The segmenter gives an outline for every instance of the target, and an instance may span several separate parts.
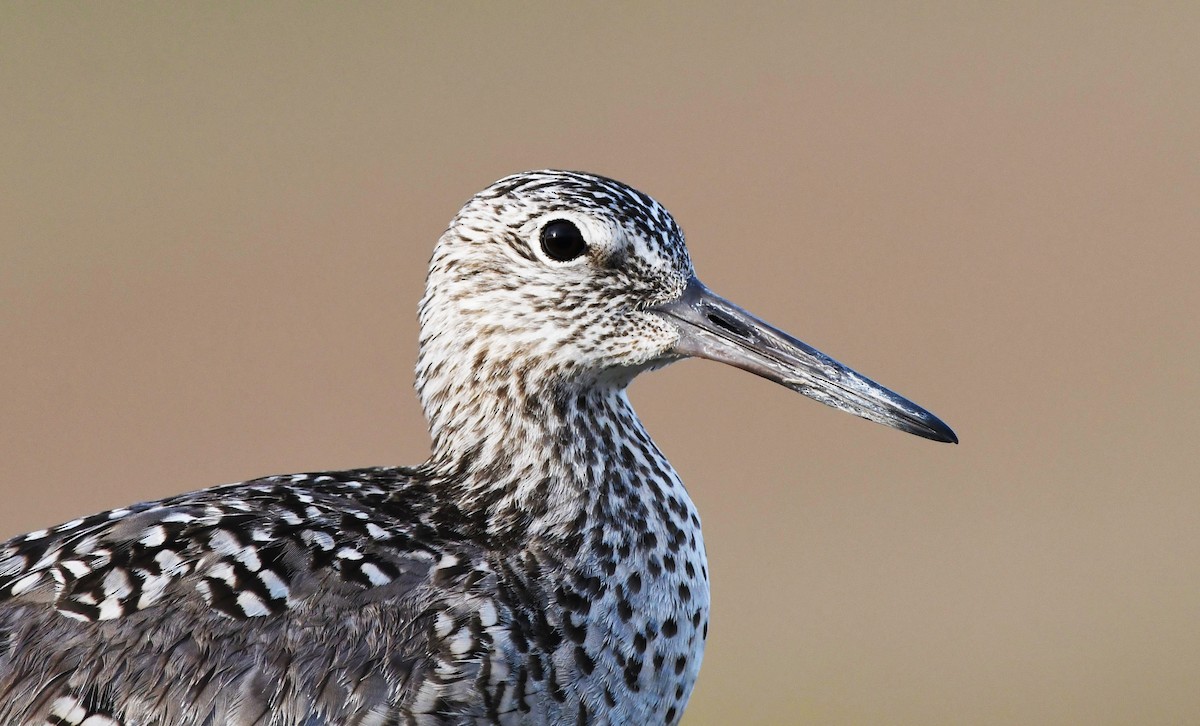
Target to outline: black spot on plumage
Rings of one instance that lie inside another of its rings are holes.
[[[510,629],[510,636],[518,651],[523,654],[528,653],[530,648],[529,642],[526,638],[522,627],[515,627]]]
[[[330,568],[336,560],[336,553],[334,548],[323,548],[319,546],[315,547],[308,547],[308,551],[310,555],[310,565],[313,570],[320,570]]]
[[[41,538],[31,540],[24,538],[19,538],[7,544],[15,549],[15,553],[23,558],[30,564],[34,563],[42,559],[51,545],[56,543],[56,539],[50,536],[46,536]]]
[[[100,611],[97,605],[81,602],[73,598],[64,598],[57,603],[57,608],[66,613],[74,613],[84,619],[93,621],[99,619]]]
[[[587,632],[587,618],[581,619],[579,623],[573,623],[571,615],[564,615],[563,620],[563,631],[574,643],[582,643],[586,640]]]
[[[522,665],[518,670],[517,676],[514,688],[514,697],[520,710],[524,713],[529,713],[531,708],[526,699],[527,693],[527,682],[529,678],[529,671]]]
[[[641,592],[642,582],[641,576],[639,573],[635,572],[630,574],[626,581],[626,585],[630,592],[635,594]]]
[[[456,561],[443,565],[439,565],[434,574],[434,584],[443,587],[453,582],[467,574],[470,570],[470,563],[463,559],[456,559]]]
[[[124,559],[127,566],[131,569],[135,569],[151,575],[159,575],[162,571],[162,567],[157,557],[161,549],[157,548],[149,548],[139,544],[130,548],[128,554]]]
[[[214,578],[204,578],[203,581],[209,593],[209,604],[216,610],[235,619],[243,619],[247,617],[246,613],[237,601],[238,593],[222,580]]]
[[[574,651],[574,655],[576,663],[579,668],[585,675],[589,675],[594,671],[595,665],[595,661],[582,646],[577,646]]]
[[[239,572],[238,583],[240,592],[252,593],[257,599],[260,604],[270,612],[274,613],[281,612],[283,608],[283,600],[274,598],[271,594],[263,580],[255,574],[250,572],[244,568],[235,567],[235,572]]]
[[[577,569],[570,572],[569,590],[579,598],[578,612],[590,612],[594,602],[606,589],[604,582],[599,576],[587,573]]]
[[[570,529],[570,533],[564,538],[563,543],[564,548],[570,552],[577,552],[581,550],[584,545],[585,533],[587,528],[588,520],[587,511],[581,508],[576,517]]]
[[[573,590],[569,590],[560,585],[555,590],[558,602],[564,608],[569,611],[579,613],[586,613],[590,608],[590,601],[578,593]]]
[[[624,677],[627,687],[634,691],[640,690],[639,678],[642,670],[643,664],[640,658],[631,658],[623,670]]]
[[[687,534],[680,528],[672,523],[668,525],[669,545],[670,548],[677,551],[682,549],[687,542]]]
[[[349,513],[344,513],[339,520],[338,528],[343,532],[350,533],[361,536],[367,536],[368,531],[366,525],[366,521]]]
[[[552,699],[560,704],[566,702],[566,694],[562,686],[558,681],[556,672],[552,670],[550,677],[547,681],[548,688]]]

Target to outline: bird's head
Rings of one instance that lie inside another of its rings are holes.
[[[587,174],[557,171],[536,171],[506,177],[470,199],[454,219],[434,251],[421,310],[422,356],[474,361],[476,376],[517,376],[526,384],[589,384],[600,379],[625,383],[644,368],[671,361],[671,348],[678,336],[675,326],[650,310],[657,305],[680,297],[693,273],[682,233],[668,212],[651,198],[620,183]]]
[[[516,400],[594,386],[623,387],[639,372],[691,356],[720,361],[760,375],[835,408],[937,441],[957,441],[952,431],[933,415],[707,290],[695,277],[682,232],[670,214],[650,197],[619,182],[589,174],[560,171],[533,171],[505,177],[469,200],[452,222],[435,249],[420,311],[421,337],[418,384],[427,412],[453,404],[451,399],[471,390],[504,391]]]

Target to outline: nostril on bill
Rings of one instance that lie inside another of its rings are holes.
[[[741,337],[748,337],[749,333],[749,329],[738,321],[727,317],[717,312],[709,310],[706,315],[709,321],[718,327]]]

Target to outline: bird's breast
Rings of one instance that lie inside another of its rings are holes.
[[[499,711],[524,715],[518,722],[570,723],[674,723],[680,718],[700,669],[708,623],[709,593],[707,565],[698,517],[681,486],[675,491],[664,491],[663,508],[646,507],[641,518],[590,521],[580,547],[573,551],[537,546],[527,546],[494,566],[497,576],[496,619],[488,609],[486,636],[494,646],[487,669],[495,683],[491,696]]]

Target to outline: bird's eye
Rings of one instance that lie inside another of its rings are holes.
[[[586,251],[587,245],[579,229],[572,222],[564,220],[552,220],[544,226],[541,233],[541,245],[543,250],[548,257],[559,262],[566,262],[576,259]]]

